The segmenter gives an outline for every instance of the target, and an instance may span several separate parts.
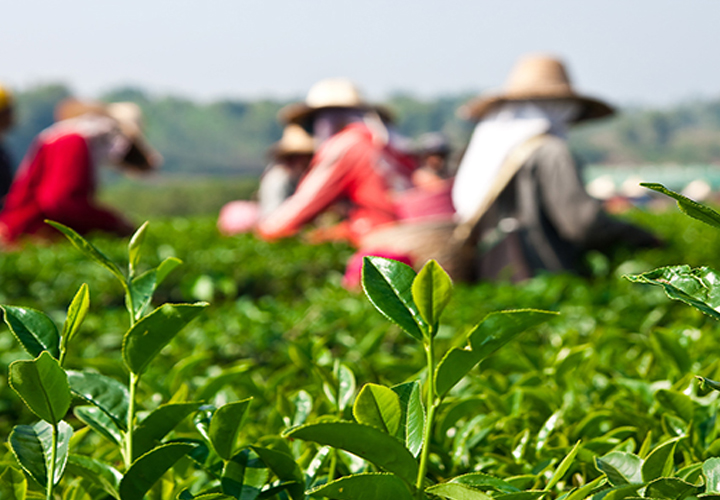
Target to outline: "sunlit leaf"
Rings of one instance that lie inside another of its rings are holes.
[[[120,499],[118,490],[122,475],[120,472],[110,465],[102,462],[91,457],[71,454],[68,458],[67,467],[67,472],[73,475],[81,477],[100,486],[106,493],[114,498]]]
[[[382,499],[405,500],[413,500],[413,495],[407,485],[399,478],[393,474],[381,473],[363,473],[343,477],[313,489],[308,494],[314,497],[323,497],[341,500],[377,500]]]
[[[364,291],[372,304],[385,316],[409,334],[419,340],[423,340],[423,329],[425,325],[415,304],[412,297],[412,284],[416,274],[414,270],[405,264],[389,259],[378,257],[363,257],[362,282]]]
[[[361,390],[356,399],[353,408],[353,414],[359,423],[376,427],[392,435],[396,435],[401,419],[401,410],[399,398],[395,392],[391,389],[377,384],[366,384]]]
[[[72,393],[97,407],[109,416],[120,430],[126,430],[127,416],[129,404],[129,390],[124,384],[110,377],[94,372],[67,371],[68,380]]]
[[[226,404],[216,410],[213,415],[209,428],[209,436],[214,448],[218,455],[228,461],[232,457],[235,444],[246,413],[252,398]]]
[[[450,299],[452,294],[452,281],[449,276],[435,260],[430,260],[424,266],[417,275],[414,280],[412,286],[412,296],[414,301],[421,316],[427,324],[433,326],[437,324],[442,313]]]
[[[25,500],[27,489],[27,481],[23,473],[13,467],[7,467],[0,475],[0,498],[4,500]]]
[[[709,458],[702,463],[702,470],[706,480],[706,489],[705,493],[720,494],[720,458]]]
[[[88,312],[90,302],[89,297],[89,290],[87,284],[83,284],[79,289],[72,301],[71,301],[61,335],[61,341],[60,350],[64,352],[67,348],[67,344],[78,331]]]
[[[674,464],[673,458],[675,449],[678,442],[681,438],[673,438],[658,446],[652,450],[644,461],[642,467],[642,477],[644,482],[649,482],[662,477],[667,477],[671,475]]]
[[[67,375],[60,366],[58,361],[45,350],[36,359],[16,361],[11,364],[9,370],[9,379],[10,385],[30,409],[34,413],[40,418],[52,424],[56,424],[64,417],[68,410],[71,402],[71,398]]]
[[[278,478],[282,482],[290,497],[294,500],[302,500],[305,498],[304,491],[304,486],[305,482],[303,474],[296,462],[290,455],[276,450],[253,446],[251,448],[260,458],[265,464]]]
[[[263,486],[267,481],[269,474],[268,468],[255,452],[249,449],[244,449],[226,461],[222,474],[221,483],[223,493],[230,495],[239,500],[255,500],[259,495]]]
[[[123,434],[121,430],[109,416],[99,408],[95,406],[74,406],[73,411],[78,419],[109,440],[117,445],[121,443],[123,438]]]
[[[50,318],[43,312],[30,308],[4,305],[0,307],[4,313],[4,320],[10,330],[30,356],[37,357],[43,351],[48,351],[54,357],[59,357],[59,344],[60,340],[56,326]]]
[[[13,428],[9,438],[10,446],[21,467],[43,487],[47,486],[48,475],[52,454],[52,425],[44,421],[40,421],[33,425],[19,425]],[[60,480],[64,472],[68,457],[69,443],[73,433],[72,427],[61,420],[58,424],[58,433],[57,448],[53,481],[56,485]]]
[[[580,448],[580,442],[578,441],[569,453],[564,457],[562,461],[556,469],[551,478],[544,489],[547,491],[551,490],[563,477],[567,472],[573,463],[578,452]]]
[[[431,486],[425,490],[426,492],[439,497],[454,500],[492,500],[492,497],[481,491],[469,485],[457,482],[446,482]]]
[[[424,437],[425,415],[425,411],[422,400],[421,385],[419,381],[396,385],[391,388],[398,396],[401,409],[401,419],[397,434],[398,438],[404,441],[407,448],[413,456],[417,457],[422,447]]]
[[[634,485],[643,483],[641,467],[642,467],[642,460],[635,455],[623,452],[612,452],[604,456],[596,458],[596,466],[600,471],[605,473],[610,483],[614,486]]]
[[[655,183],[640,183],[640,185],[647,188],[664,194],[676,200],[679,209],[684,213],[689,216],[716,228],[720,228],[720,214],[710,208],[683,195],[668,189],[661,184]]]
[[[135,275],[140,258],[142,244],[145,238],[146,231],[149,223],[146,221],[137,229],[131,238],[128,246],[129,264],[129,274],[131,277]]]

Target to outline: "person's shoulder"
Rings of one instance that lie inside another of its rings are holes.
[[[59,131],[47,134],[44,138],[43,136],[42,145],[60,148],[76,149],[81,148],[87,148],[87,143],[85,137],[81,134],[75,131]]]

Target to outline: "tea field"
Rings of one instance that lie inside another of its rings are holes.
[[[430,266],[416,277],[381,260],[366,264],[368,296],[341,288],[344,263],[353,251],[343,244],[305,245],[300,238],[269,244],[249,235],[227,238],[217,234],[214,217],[157,218],[128,250],[128,241],[94,235],[89,241],[123,271],[125,283],[66,240],[0,255],[0,304],[8,305],[0,335],[0,498],[123,499],[227,499],[285,498],[392,499],[432,498],[496,500],[657,498],[677,500],[720,496],[720,429],[717,392],[696,378],[720,379],[718,322],[684,303],[670,300],[660,287],[633,283],[622,277],[675,263],[720,268],[720,232],[672,209],[659,213],[633,212],[627,217],[652,228],[667,242],[663,248],[638,251],[620,248],[610,258],[594,253],[587,258],[591,279],[568,275],[538,277],[523,284],[448,285],[440,269]]]

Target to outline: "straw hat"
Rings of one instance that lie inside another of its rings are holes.
[[[458,114],[464,118],[477,121],[498,105],[506,102],[532,100],[549,100],[568,99],[576,101],[582,104],[583,108],[575,122],[605,117],[614,113],[614,109],[602,101],[576,93],[572,86],[564,65],[559,59],[545,55],[529,55],[520,59],[512,70],[503,90],[499,93],[482,95],[466,104],[458,110]]]
[[[163,157],[148,144],[142,131],[142,111],[137,104],[130,102],[105,103],[94,101],[83,101],[73,98],[69,98],[62,101],[56,106],[54,114],[56,122],[78,117],[87,114],[95,114],[112,118],[116,121],[122,134],[132,141],[132,146],[126,157],[126,162],[121,166],[137,170],[149,170],[158,168],[162,163]]]
[[[375,110],[384,121],[393,121],[392,113],[386,108],[367,103],[359,90],[350,80],[343,78],[330,78],[319,81],[311,87],[304,102],[291,104],[284,107],[279,111],[278,116],[281,121],[288,123],[306,124],[319,109],[330,108],[345,108],[371,110]]]
[[[315,147],[313,138],[299,125],[290,122],[283,130],[282,138],[271,147],[271,154],[276,156],[297,155],[305,154],[310,155],[314,154]]]
[[[14,105],[14,100],[13,95],[10,89],[0,84],[0,112],[4,111],[5,109],[10,108]]]

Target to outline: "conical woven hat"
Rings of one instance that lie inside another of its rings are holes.
[[[464,118],[477,121],[499,104],[512,101],[569,99],[574,100],[582,104],[583,108],[575,122],[608,116],[614,113],[613,108],[599,100],[576,93],[572,86],[564,65],[560,60],[551,56],[543,55],[530,55],[520,59],[511,72],[503,90],[499,93],[482,95],[461,107],[458,113]]]
[[[286,123],[302,123],[313,115],[317,110],[325,108],[375,109],[385,121],[392,121],[392,115],[387,109],[367,103],[356,85],[348,79],[342,78],[328,78],[318,82],[311,87],[304,102],[291,104],[284,107],[279,111],[278,116],[280,120]]]
[[[292,123],[285,127],[282,137],[278,142],[273,145],[272,150],[272,154],[279,156],[297,154],[314,154],[314,139],[300,126]]]

